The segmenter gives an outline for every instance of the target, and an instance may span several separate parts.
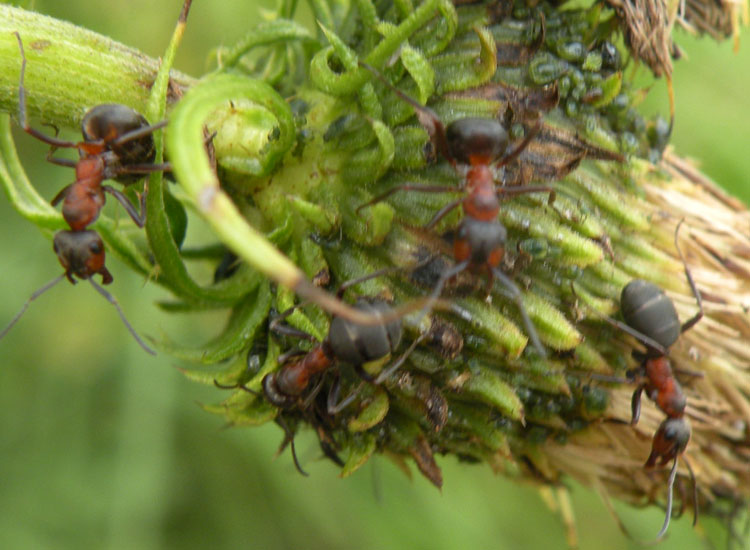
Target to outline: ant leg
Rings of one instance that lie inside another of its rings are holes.
[[[289,308],[272,320],[268,329],[280,335],[288,336],[313,342],[317,341],[314,336],[308,333],[285,324],[282,322],[295,311],[304,304],[304,302]]]
[[[155,351],[146,345],[127,320],[116,299],[108,292],[93,280],[93,278],[88,279],[91,284],[108,302],[114,306],[126,327],[137,342],[146,352],[152,355],[156,355]]]
[[[158,130],[168,126],[168,120],[163,120],[152,125],[136,128],[123,134],[116,139],[109,143],[110,147],[116,147],[128,142],[151,134]]]
[[[63,280],[66,274],[61,274],[34,292],[6,327],[0,333],[0,340],[4,337],[20,318],[30,305],[30,303]]]
[[[53,146],[49,151],[46,156],[46,160],[54,165],[66,167],[75,168],[78,162],[70,159],[58,158],[52,156],[57,149],[58,148]]]
[[[325,379],[322,375],[319,380],[309,394],[302,403],[301,408],[302,410],[306,410],[310,407],[322,388],[325,380]]]
[[[116,198],[123,206],[130,217],[139,228],[143,228],[145,224],[145,211],[143,208],[143,200],[139,201],[142,209],[140,214],[127,197],[120,191],[108,185],[103,185],[102,189]]]
[[[421,323],[422,319],[434,305],[438,300],[447,281],[456,276],[468,268],[470,262],[469,260],[465,260],[454,266],[450,269],[444,272],[440,277],[433,290],[424,302],[424,304],[418,314],[417,320],[417,324]]]
[[[391,267],[383,268],[372,272],[366,275],[346,281],[340,285],[336,294],[337,298],[341,299],[345,291],[349,288],[353,286],[381,276],[391,272],[399,271],[404,269],[398,266],[393,266]]]
[[[693,497],[694,515],[692,525],[694,528],[697,523],[698,515],[699,511],[698,498],[698,492],[697,481],[695,477],[694,471],[690,462],[684,454],[682,458],[685,463],[690,475],[691,481],[693,485]]]
[[[272,321],[268,328],[277,334],[284,336],[288,336],[313,342],[318,341],[311,334],[282,323],[280,319],[277,318]]]
[[[336,453],[334,448],[327,441],[323,441],[319,435],[319,443],[321,450],[326,457],[337,465],[343,467],[345,464],[341,459]]]
[[[171,163],[167,162],[166,163],[156,164],[132,164],[121,166],[117,169],[117,174],[148,174],[156,172],[168,171],[172,171],[172,167]]]
[[[423,341],[427,334],[427,333],[421,334],[393,364],[381,372],[374,381],[375,384],[380,385],[386,380],[403,364],[419,343]]]
[[[277,365],[283,365],[288,362],[290,358],[301,355],[305,355],[306,352],[298,348],[294,348],[280,355],[277,359]]]
[[[497,168],[508,164],[517,158],[528,146],[540,131],[542,127],[541,121],[537,121],[537,123],[529,129],[521,143],[509,152],[506,152],[495,165]]]
[[[337,403],[340,391],[340,377],[338,377],[334,383],[328,396],[327,405],[327,410],[329,415],[334,416],[350,405],[359,394],[365,385],[365,381],[363,381],[345,398],[341,401]]]
[[[642,393],[646,385],[640,384],[636,389],[633,394],[631,402],[631,406],[632,416],[630,424],[634,426],[638,423],[640,415],[641,407],[641,401]]]
[[[427,230],[430,230],[449,213],[455,208],[462,203],[462,201],[465,199],[461,198],[453,201],[440,209],[433,217],[423,228]]]
[[[73,184],[69,184],[63,188],[50,202],[51,206],[55,206],[65,198],[67,194],[70,190]]]
[[[360,60],[359,65],[369,71],[374,75],[395,94],[414,108],[419,122],[428,134],[430,141],[436,148],[443,157],[455,167],[456,162],[450,153],[447,141],[445,126],[434,111],[427,107],[422,105],[413,98],[401,91],[388,81],[382,73],[372,66]]]
[[[496,192],[498,196],[503,195],[515,196],[524,194],[535,193],[548,193],[547,205],[552,206],[556,199],[556,191],[553,187],[545,185],[524,185],[526,186],[504,187],[498,188]]]
[[[357,207],[355,213],[359,215],[360,211],[364,208],[380,202],[399,191],[406,191],[429,192],[439,193],[443,192],[464,193],[463,189],[459,187],[444,186],[440,185],[412,184],[405,184],[392,187],[387,191],[367,202]]]
[[[510,294],[512,299],[516,302],[524,324],[529,339],[534,347],[543,359],[547,357],[546,351],[542,345],[535,328],[529,317],[523,302],[522,296],[520,291],[513,281],[509,278],[497,267],[493,267],[492,271],[494,275],[503,285]]]
[[[544,14],[541,10],[537,8],[536,13],[539,17],[540,27],[540,31],[538,36],[530,46],[531,53],[535,53],[543,45],[546,35],[546,19]]]
[[[678,232],[684,221],[683,218],[676,226],[674,239],[676,248],[683,264],[685,273],[690,286],[697,303],[699,310],[693,317],[682,324],[680,332],[683,333],[690,329],[701,320],[704,314],[701,295],[694,281],[684,256],[678,244]]]
[[[19,33],[15,30],[13,33],[17,38],[22,60],[19,85],[19,123],[25,132],[45,143],[58,148],[76,148],[78,144],[74,142],[62,140],[48,136],[30,127],[27,120],[26,105],[26,95],[24,83],[26,64],[27,60],[25,54],[23,43]]]

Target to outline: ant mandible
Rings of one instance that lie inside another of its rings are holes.
[[[19,86],[19,123],[26,133],[51,146],[46,159],[53,164],[76,168],[76,181],[66,186],[50,202],[54,206],[63,201],[62,213],[65,220],[73,231],[83,230],[96,220],[105,202],[105,192],[115,197],[138,226],[143,228],[145,212],[145,191],[140,196],[140,214],[122,192],[108,185],[102,185],[103,180],[112,179],[127,185],[151,172],[170,170],[170,163],[154,164],[155,151],[152,133],[166,126],[167,120],[150,125],[141,114],[122,104],[104,104],[95,106],[84,115],[81,126],[84,140],[79,142],[68,141],[49,136],[31,127],[27,119],[24,80],[27,60],[22,40],[18,32],[14,32],[17,39],[22,59]],[[73,148],[78,150],[80,157],[77,161],[53,157],[54,152],[60,148]]]
[[[644,390],[649,397],[667,417],[658,428],[652,442],[652,450],[644,466],[648,468],[665,465],[673,460],[668,482],[668,493],[666,519],[656,538],[658,542],[667,531],[671,515],[673,485],[676,477],[677,459],[683,455],[691,435],[690,425],[684,417],[686,398],[679,383],[675,377],[668,357],[669,349],[681,335],[700,321],[704,314],[701,295],[694,281],[678,242],[678,233],[683,221],[679,221],[675,233],[675,245],[684,267],[685,274],[698,306],[698,312],[684,323],[680,324],[674,304],[661,288],[650,282],[640,279],[633,280],[624,287],[621,294],[621,310],[625,323],[610,319],[613,324],[634,337],[646,347],[645,353],[634,349],[633,357],[641,362],[636,372],[642,378],[632,397],[632,415],[631,424],[635,425],[639,420],[642,394]],[[683,456],[693,481],[694,491],[694,525],[697,520],[697,491],[694,474],[689,461]]]
[[[437,212],[424,228],[430,230],[460,203],[464,214],[455,236],[453,253],[457,264],[441,275],[428,301],[432,303],[439,297],[446,282],[463,271],[485,271],[487,278],[487,295],[491,291],[494,279],[498,279],[517,304],[530,341],[543,358],[546,354],[523,303],[521,292],[511,279],[502,272],[499,266],[504,256],[508,230],[498,219],[500,208],[499,195],[512,196],[539,192],[548,193],[548,204],[553,204],[556,192],[551,186],[535,185],[508,188],[497,185],[496,171],[516,159],[531,142],[541,128],[541,123],[532,126],[518,145],[509,150],[510,137],[506,128],[498,120],[473,117],[459,119],[445,126],[435,112],[396,88],[377,69],[363,62],[359,63],[371,72],[398,96],[414,108],[418,119],[436,150],[457,170],[459,165],[468,167],[463,185],[455,186],[408,184],[396,186],[359,207],[357,211],[383,200],[399,191],[462,193],[464,197],[451,202]]]
[[[4,337],[20,318],[32,302],[66,277],[72,284],[76,284],[76,277],[82,280],[88,280],[98,293],[114,306],[126,327],[138,343],[148,354],[156,355],[155,351],[147,346],[127,320],[116,299],[93,279],[94,275],[99,274],[102,278],[102,284],[107,285],[114,280],[105,265],[105,251],[103,242],[98,233],[92,230],[73,231],[61,230],[55,234],[53,242],[55,252],[65,271],[60,275],[34,292],[6,327],[0,333],[0,340]]]

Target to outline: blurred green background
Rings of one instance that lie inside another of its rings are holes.
[[[219,401],[221,392],[186,381],[167,356],[149,357],[134,344],[113,310],[87,285],[60,285],[38,301],[0,345],[0,548],[235,548],[431,548],[565,548],[563,523],[543,504],[535,489],[497,477],[487,467],[462,465],[449,458],[438,458],[446,479],[442,494],[416,474],[411,482],[387,460],[377,458],[350,479],[340,481],[332,464],[321,461],[315,438],[301,434],[297,449],[310,478],[303,478],[294,469],[288,452],[272,460],[283,433],[276,427],[223,430],[221,418],[204,413],[196,403]],[[750,35],[735,56],[730,45],[697,40],[680,33],[677,40],[689,59],[676,65],[677,118],[673,142],[681,154],[700,159],[707,175],[750,202],[748,139],[750,135],[747,94],[750,84]],[[150,55],[161,55],[182,1],[112,0],[104,4],[77,0],[40,0],[23,4],[111,36]],[[13,211],[3,197],[0,201],[2,275],[0,325],[9,319],[34,290],[61,271],[48,240]],[[211,47],[232,43],[258,22],[260,3],[245,0],[195,1],[176,67],[195,76],[205,71]],[[210,338],[222,315],[168,317],[150,305],[166,293],[132,274],[114,259],[108,264],[117,281],[111,288],[139,333],[157,335],[163,330],[187,342]],[[582,548],[640,548],[621,534],[596,495],[571,483]],[[23,134],[18,140],[28,172],[44,196],[51,197],[72,179],[72,172],[43,162],[45,148]],[[695,531],[686,517],[674,522],[663,548],[693,548],[701,544],[700,532],[722,547],[725,536],[718,522],[703,518]],[[618,514],[639,539],[650,539],[658,531],[664,515],[659,509],[639,510],[618,504]],[[648,112],[667,112],[666,93],[659,83],[643,108]]]

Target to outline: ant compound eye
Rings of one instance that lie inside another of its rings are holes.
[[[99,254],[103,252],[103,248],[101,243],[99,242],[92,242],[89,246],[89,250],[94,254]]]

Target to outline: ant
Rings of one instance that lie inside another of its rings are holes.
[[[309,387],[314,377],[325,372],[338,363],[347,363],[353,366],[358,375],[365,381],[380,384],[400,367],[423,337],[417,338],[404,353],[389,366],[384,368],[401,342],[403,331],[401,320],[393,317],[394,311],[383,298],[359,297],[354,305],[355,309],[382,319],[383,323],[375,325],[361,325],[339,316],[332,318],[327,336],[299,359],[288,361],[292,356],[300,354],[298,350],[293,350],[279,357],[280,369],[265,376],[262,382],[263,392],[269,403],[281,408],[290,408],[296,405],[300,397]],[[328,396],[328,413],[333,416],[348,406],[357,397],[362,385],[337,404],[340,388],[340,376],[336,380]],[[299,305],[285,311],[271,323],[270,329],[279,334],[315,341],[312,335],[282,323]],[[387,268],[341,284],[336,296],[340,300],[347,288],[379,276],[392,269]]]
[[[322,379],[299,409],[303,417],[308,424],[314,427],[317,433],[321,449],[326,457],[343,468],[344,463],[337,454],[335,448],[335,443],[329,432],[330,428],[330,418],[323,412],[318,399],[320,387],[322,383]],[[295,433],[286,420],[278,414],[274,421],[281,427],[285,434],[277,452],[277,457],[289,444],[294,465],[298,472],[305,477],[309,475],[302,467],[298,459],[295,446]],[[241,383],[226,385],[214,380],[214,385],[220,389],[239,389],[259,397],[259,393]],[[260,365],[259,355],[255,354],[255,349],[251,349],[247,358],[247,372],[256,372]]]
[[[363,382],[345,398],[339,402],[340,376],[337,372],[335,381],[328,394],[326,406],[327,416],[333,417],[353,402],[366,382],[381,384],[402,365],[424,336],[417,338],[402,355],[385,368],[402,339],[403,327],[400,319],[390,319],[395,312],[383,298],[360,297],[354,305],[354,309],[383,319],[383,323],[376,325],[362,325],[338,316],[332,318],[327,336],[299,358],[290,360],[301,353],[297,348],[280,356],[278,361],[281,366],[277,371],[267,374],[262,381],[262,392],[267,401],[277,407],[287,410],[297,408],[303,412],[308,411],[322,388],[323,377],[311,388],[312,380],[340,363],[347,363],[353,366]],[[270,329],[279,334],[315,342],[313,335],[281,323],[297,309],[298,305],[285,311],[271,322]],[[347,288],[376,277],[391,269],[387,268],[341,284],[336,297],[341,299]],[[214,381],[215,385],[222,389],[241,389],[256,395],[260,394],[242,384],[224,385]],[[285,425],[281,424],[287,435],[286,439],[290,439],[290,430]],[[323,447],[324,453],[331,459],[330,448]],[[305,475],[294,455],[294,462],[300,472]],[[295,453],[292,440],[292,453]]]
[[[101,275],[103,285],[109,284],[114,280],[105,265],[105,251],[103,241],[97,232],[92,230],[73,231],[61,230],[55,234],[53,242],[55,252],[65,271],[33,293],[20,310],[0,334],[0,340],[4,337],[20,318],[32,302],[40,296],[66,278],[73,284],[77,283],[75,277],[82,280],[88,280],[98,293],[114,306],[126,327],[141,347],[149,354],[156,355],[155,351],[146,345],[127,320],[116,299],[92,278],[97,274]]]
[[[652,450],[643,467],[650,468],[664,465],[673,460],[668,482],[668,493],[665,522],[657,535],[656,542],[663,537],[669,525],[671,515],[673,486],[676,476],[677,460],[681,455],[691,475],[694,488],[694,526],[697,520],[697,489],[692,467],[686,457],[682,456],[690,439],[691,428],[684,416],[686,399],[681,386],[675,377],[668,357],[670,348],[682,333],[690,329],[702,319],[704,313],[701,295],[694,281],[678,242],[678,232],[684,220],[678,223],[675,232],[675,245],[684,267],[685,274],[698,307],[698,312],[684,323],[680,324],[674,304],[661,288],[650,282],[640,279],[633,280],[624,287],[621,294],[621,310],[625,323],[607,318],[609,322],[634,337],[646,347],[645,353],[634,349],[632,356],[641,363],[635,372],[641,380],[633,394],[631,426],[639,421],[642,394],[644,390],[649,397],[667,417],[657,429],[652,442]]]
[[[140,195],[140,214],[122,192],[108,185],[101,185],[104,180],[113,179],[126,185],[131,184],[144,175],[152,172],[172,170],[170,163],[154,164],[155,151],[152,133],[167,126],[166,120],[150,125],[142,115],[129,107],[119,104],[104,104],[93,107],[84,115],[81,125],[83,141],[77,142],[67,141],[46,135],[30,126],[27,120],[24,80],[27,60],[22,40],[18,32],[14,32],[18,42],[22,60],[19,87],[19,123],[26,133],[51,146],[46,159],[56,165],[76,168],[76,181],[64,188],[52,199],[51,204],[55,206],[62,201],[62,215],[72,230],[77,231],[84,229],[96,220],[105,202],[105,192],[115,197],[122,205],[139,228],[144,226],[146,191]],[[77,161],[53,157],[54,152],[60,148],[73,148],[78,150],[80,157]]]
[[[539,192],[548,193],[548,205],[553,204],[556,194],[552,186],[534,185],[509,188],[497,185],[496,171],[515,160],[532,141],[541,128],[541,123],[532,126],[518,145],[510,149],[510,136],[505,126],[499,120],[473,117],[457,119],[446,127],[435,112],[396,88],[375,68],[360,61],[360,65],[371,72],[398,96],[413,107],[420,123],[426,131],[434,148],[457,170],[459,164],[467,167],[464,185],[454,186],[407,184],[395,186],[359,207],[357,211],[381,201],[399,191],[450,193],[462,193],[464,197],[451,202],[439,210],[424,228],[430,230],[453,209],[461,204],[464,216],[455,235],[453,255],[457,263],[441,275],[428,301],[433,302],[439,297],[446,282],[464,271],[485,271],[487,278],[486,294],[490,294],[495,278],[500,281],[517,305],[530,340],[535,348],[543,358],[546,354],[523,303],[519,289],[499,267],[504,255],[508,231],[498,219],[500,208],[499,195],[512,196]]]

